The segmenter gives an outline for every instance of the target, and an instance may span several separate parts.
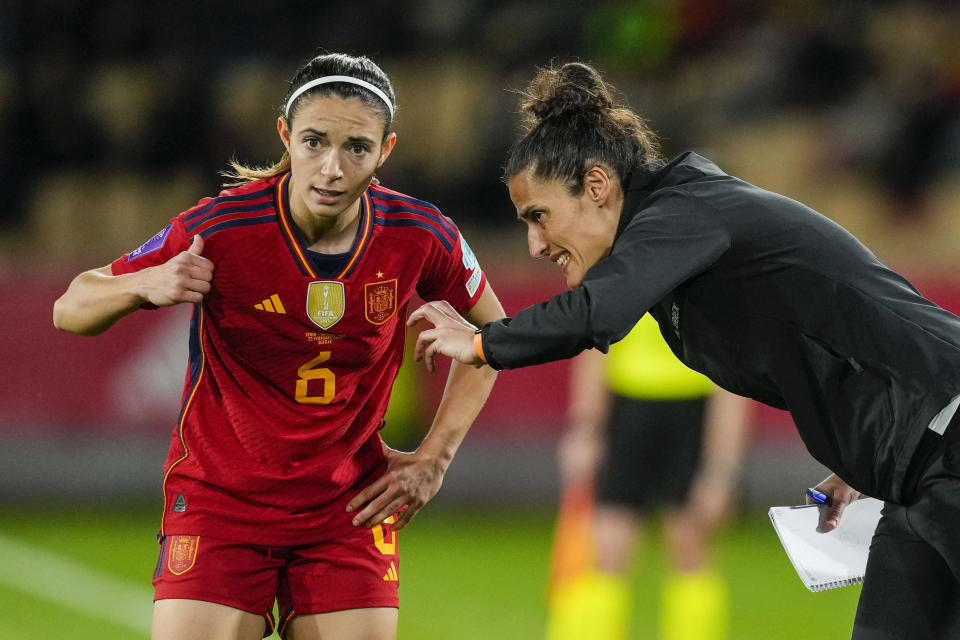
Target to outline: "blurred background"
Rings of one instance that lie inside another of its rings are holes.
[[[162,464],[178,409],[186,361],[186,308],[135,314],[96,340],[56,333],[51,324],[51,305],[78,271],[103,265],[137,246],[202,197],[216,195],[228,159],[268,165],[282,153],[275,126],[289,77],[302,62],[326,50],[370,55],[391,76],[398,98],[398,146],[379,176],[384,185],[435,203],[462,228],[509,313],[563,289],[560,273],[527,257],[525,236],[499,177],[505,150],[518,133],[517,94],[540,66],[577,59],[595,63],[660,135],[666,157],[693,148],[741,178],[800,200],[839,221],[940,305],[960,313],[960,6],[954,1],[853,1],[693,0],[616,2],[435,0],[349,3],[223,1],[142,3],[118,0],[4,0],[0,5],[0,252],[0,547],[0,598],[5,638],[147,637]],[[554,444],[565,423],[567,365],[504,373],[432,504],[405,533],[400,638],[538,638],[542,633],[548,556],[558,492]],[[786,414],[757,406],[737,516],[723,536],[720,560],[732,586],[734,638],[849,638],[857,588],[808,595],[788,563],[765,516],[768,505],[799,503],[802,491],[828,473],[808,457]],[[397,447],[415,446],[436,405],[444,376],[406,367],[398,381],[385,438]],[[658,550],[656,542],[637,565],[637,638],[652,633]]]

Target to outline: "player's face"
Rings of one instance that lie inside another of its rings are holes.
[[[559,266],[569,287],[575,287],[581,284],[587,270],[609,253],[619,218],[619,208],[614,217],[601,210],[593,193],[587,186],[580,196],[571,196],[565,185],[558,181],[540,181],[528,170],[515,176],[509,181],[508,188],[519,217],[526,225],[529,251],[532,258],[546,257]]]
[[[381,115],[356,98],[345,99],[334,95],[317,95],[303,100],[295,113],[289,128],[286,119],[281,117],[278,122],[278,131],[290,155],[291,165],[290,198],[294,216],[318,219],[339,217],[345,212],[349,215],[359,211],[359,197],[369,184],[377,168],[381,166],[389,155],[396,141],[396,135],[392,133],[383,140],[384,123]]]

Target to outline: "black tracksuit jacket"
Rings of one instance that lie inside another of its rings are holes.
[[[678,359],[731,391],[789,411],[811,455],[855,488],[879,499],[900,501],[907,467],[927,424],[960,390],[960,319],[921,296],[907,280],[890,270],[844,228],[800,203],[730,176],[696,153],[685,153],[672,161],[638,168],[630,179],[612,252],[586,272],[582,285],[482,328],[482,345],[489,363],[496,369],[521,367],[566,358],[593,347],[606,351],[649,310]]]

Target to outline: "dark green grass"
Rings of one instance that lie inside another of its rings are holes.
[[[399,635],[402,640],[485,640],[490,638],[526,640],[543,638],[545,611],[544,593],[554,516],[549,512],[493,511],[469,512],[429,508],[400,536],[402,604]],[[731,638],[741,640],[777,638],[781,640],[825,640],[849,638],[859,587],[851,587],[818,594],[808,593],[789,564],[764,514],[749,514],[727,528],[718,540],[718,563],[729,584],[732,605]],[[90,508],[27,510],[6,506],[0,509],[0,534],[23,541],[142,588],[148,588],[156,557],[156,515],[144,509],[102,511]],[[3,637],[12,640],[37,640],[63,636],[79,640],[108,637],[122,640],[146,637],[99,620],[94,614],[83,614],[0,585],[0,609],[5,613]],[[660,580],[664,564],[662,544],[654,526],[634,570],[635,611],[632,638],[654,638]]]

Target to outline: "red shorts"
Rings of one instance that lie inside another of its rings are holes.
[[[153,581],[156,600],[175,598],[213,602],[263,616],[267,621],[268,636],[274,630],[273,605],[276,599],[280,616],[280,635],[294,615],[324,613],[350,609],[374,607],[399,607],[397,533],[390,530],[391,517],[387,523],[370,529],[357,527],[341,538],[307,546],[275,547],[242,544],[203,536],[171,535],[161,539],[161,549]]]

